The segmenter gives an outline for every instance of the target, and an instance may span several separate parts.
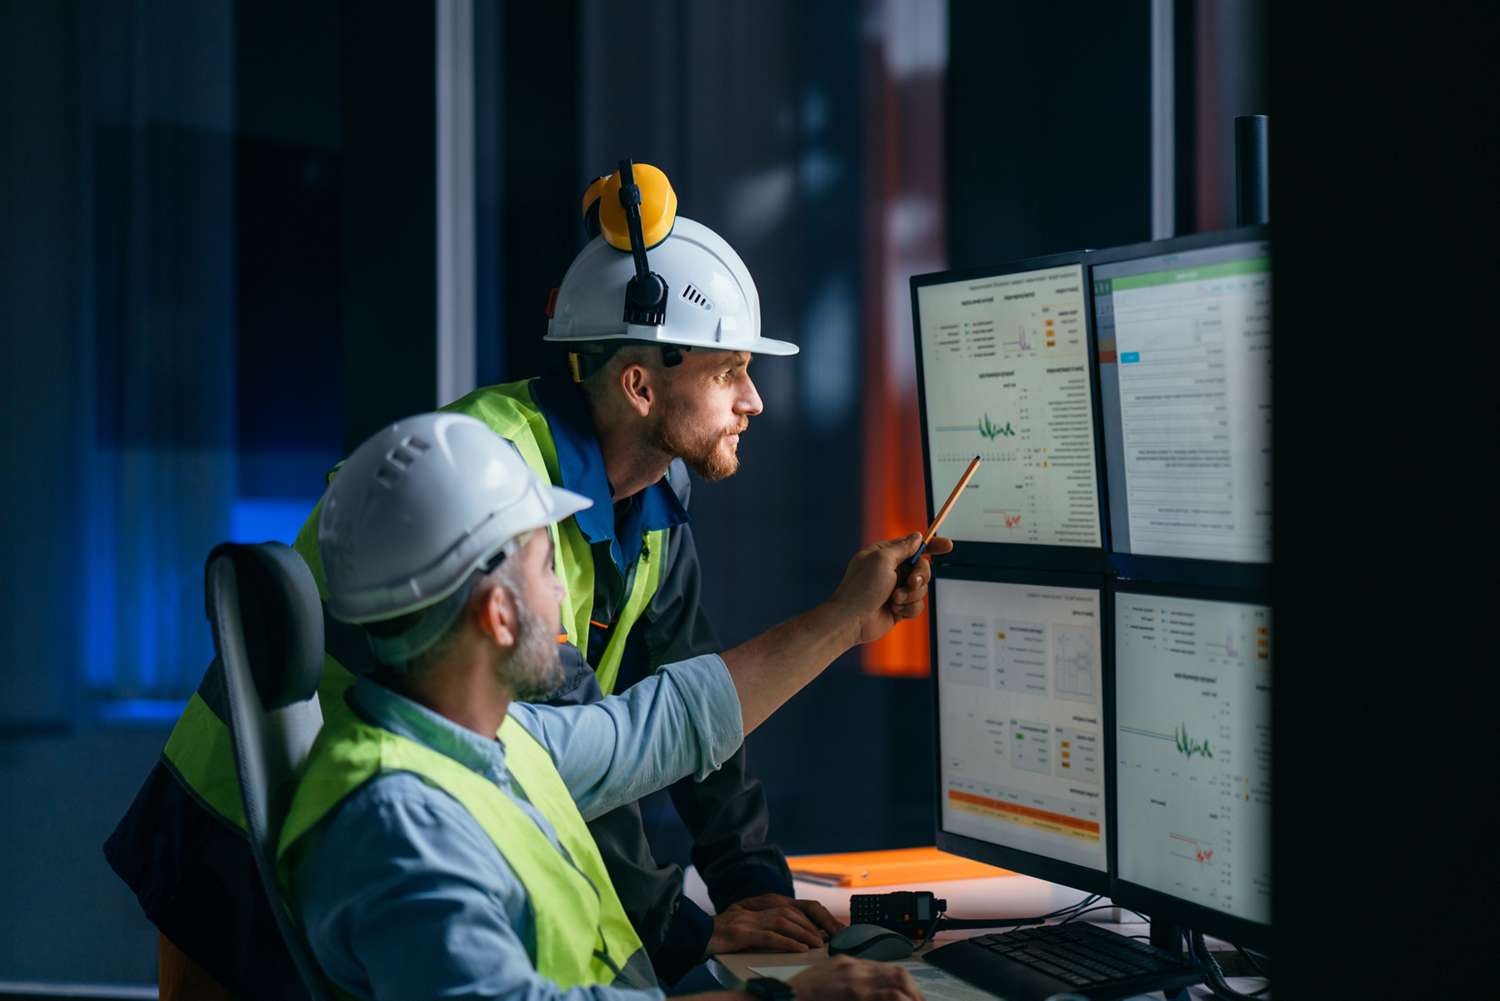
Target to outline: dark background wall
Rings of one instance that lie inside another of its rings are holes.
[[[1358,45],[1328,47],[1349,28],[1332,8],[1275,8],[1271,25],[1277,349],[1274,366],[1277,654],[1274,867],[1278,966],[1293,997],[1476,997],[1491,993],[1500,816],[1495,797],[1494,604],[1495,335],[1492,237],[1500,220],[1500,105],[1493,68],[1500,51],[1500,21],[1489,6],[1389,9],[1358,24]]]
[[[954,4],[951,13],[951,43],[947,105],[949,144],[946,157],[950,266],[969,267],[1066,250],[1120,245],[1151,238],[1151,10],[1148,2],[1100,4],[1081,17],[1079,8],[1066,4]]]
[[[121,118],[87,100],[93,77],[80,72],[78,57],[98,27],[71,4],[5,4],[0,7],[0,117],[6,125],[0,164],[0,378],[3,382],[4,517],[0,519],[0,552],[6,578],[0,624],[0,852],[8,860],[0,879],[0,977],[145,981],[154,975],[154,942],[131,896],[107,871],[99,847],[162,745],[163,731],[96,727],[80,720],[81,691],[87,681],[82,640],[91,607],[110,583],[93,575],[92,504],[101,483],[113,483],[114,460],[93,461],[99,442],[130,445],[133,432],[152,427],[212,440],[228,433],[224,405],[195,427],[171,429],[170,399],[158,413],[110,412],[105,402],[125,403],[110,376],[140,362],[114,350],[128,346],[109,291],[124,262],[102,275],[92,266],[95,247],[83,223],[83,195],[97,168],[123,153]],[[225,96],[206,87],[203,105],[161,108],[150,131],[138,130],[138,157],[176,153],[176,164],[195,164],[176,197],[207,215],[222,216],[227,208],[210,186],[185,183],[229,169],[229,149],[202,108]],[[168,341],[188,332],[183,318],[221,311],[229,250],[221,238],[201,259],[200,296],[182,295],[177,313],[156,318]],[[199,45],[207,59],[230,31],[223,9],[178,23],[184,46]],[[164,259],[193,250],[164,240],[156,246]],[[175,366],[165,360],[154,369],[168,388]],[[173,358],[186,369],[194,357],[186,347]],[[121,217],[101,206],[99,218],[117,224]],[[110,193],[101,190],[90,208],[103,205]],[[219,339],[211,351],[220,353],[233,342]]]
[[[37,440],[18,419],[5,420],[2,442],[12,470],[28,469],[39,482],[62,485],[77,477],[72,450],[66,447],[78,433],[79,422],[65,396],[52,388],[67,383],[77,359],[82,250],[74,242],[49,239],[60,219],[68,219],[81,169],[74,156],[78,126],[69,109],[76,105],[79,83],[54,56],[76,36],[76,26],[62,8],[25,8],[16,3],[5,8],[6,22],[24,29],[0,33],[0,63],[6,74],[0,96],[9,142],[31,155],[0,158],[0,196],[7,241],[0,268],[0,358],[7,413],[23,411],[53,432],[47,440]],[[7,566],[42,565],[57,553],[52,538],[70,538],[60,530],[81,520],[79,499],[48,492],[7,493],[8,515],[0,524]],[[23,663],[45,663],[51,638],[67,630],[68,616],[54,588],[7,589],[8,613],[0,623],[8,661]],[[67,673],[6,671],[0,677],[0,724],[13,729],[64,719],[73,686]],[[46,329],[52,336],[52,351],[32,351],[13,331]],[[65,540],[63,551],[71,561],[79,555]],[[34,92],[11,84],[33,80]]]
[[[164,0],[147,5],[6,4],[0,11],[6,133],[0,164],[0,268],[7,466],[3,550],[9,582],[0,623],[0,852],[13,861],[0,881],[0,980],[155,981],[156,940],[129,891],[106,867],[100,847],[163,746],[169,725],[208,660],[210,645],[202,614],[201,561],[213,541],[243,530],[251,538],[288,537],[321,491],[325,471],[371,427],[433,404],[432,16],[418,7],[374,17],[362,6],[322,2],[182,4]]]

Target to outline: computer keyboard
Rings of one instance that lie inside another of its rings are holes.
[[[938,948],[925,955],[924,960],[1008,1001],[1039,1001],[1057,993],[1074,993],[1096,1001],[1109,1001],[1155,990],[1169,991],[1201,982],[1203,977],[1188,963],[1146,943],[1104,930],[1086,922],[1070,922],[973,937]]]

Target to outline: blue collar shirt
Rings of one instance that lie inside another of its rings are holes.
[[[609,986],[563,989],[537,972],[534,906],[517,876],[480,825],[454,798],[409,772],[381,773],[344,799],[311,833],[293,863],[294,899],[314,954],[328,977],[355,997],[507,999],[511,1001],[661,1001],[661,990]],[[512,702],[509,713],[546,748],[585,819],[591,819],[692,773],[700,778],[714,772],[742,741],[740,706],[732,680],[717,654],[670,664],[625,692],[588,705],[555,707]],[[358,679],[348,698],[362,718],[442,753],[486,778],[523,810],[566,858],[552,825],[530,802],[507,768],[503,743],[483,737],[367,678]]]
[[[593,506],[574,515],[578,527],[591,544],[607,543],[611,560],[622,576],[628,577],[641,554],[645,533],[688,523],[689,516],[665,478],[616,504],[586,398],[576,387],[534,379],[529,388],[553,435],[563,487],[593,500]]]

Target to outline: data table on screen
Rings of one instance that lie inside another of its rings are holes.
[[[1271,263],[1265,243],[1242,243],[1098,264],[1092,270],[1114,550],[1142,555],[1240,562],[1269,562],[1271,533],[1271,315]]]
[[[1081,265],[1068,265],[975,279],[919,286],[916,291],[931,492],[934,508],[943,501],[975,454],[984,460],[945,525],[944,532],[955,540],[1096,548],[1101,545],[1085,281]]]
[[[1103,768],[1100,632],[1101,594],[1095,589],[940,578],[933,582],[937,657],[943,829],[959,835],[1103,871],[1106,867],[1106,808]]]

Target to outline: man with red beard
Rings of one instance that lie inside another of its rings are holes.
[[[718,649],[718,641],[699,603],[700,572],[688,517],[689,469],[707,481],[721,480],[737,472],[739,436],[764,407],[748,369],[755,354],[792,355],[796,345],[760,337],[760,308],[754,283],[735,250],[708,228],[675,214],[675,196],[662,172],[641,163],[594,182],[585,197],[584,215],[593,240],[576,256],[552,302],[547,340],[567,348],[572,384],[543,378],[477,391],[450,407],[483,420],[516,445],[536,473],[595,502],[562,525],[557,567],[569,594],[564,606],[569,676],[549,702],[587,702],[630,687],[663,664]],[[683,896],[681,869],[656,863],[647,844],[637,803],[590,823],[616,888],[662,979],[671,984],[708,955],[735,951],[816,947],[839,926],[819,904],[794,900],[784,855],[768,841],[768,814],[760,784],[747,773],[743,748],[718,772],[702,782],[687,780],[670,787],[671,799],[694,840],[692,856],[719,913],[712,918]],[[535,456],[523,440],[538,432],[538,415],[546,425]]]
[[[564,589],[560,651],[566,679],[548,701],[553,704],[590,703],[650,676],[657,667],[722,649],[699,603],[701,576],[688,514],[689,468],[707,480],[721,480],[738,470],[738,437],[763,407],[748,370],[753,354],[793,355],[797,346],[760,336],[760,307],[754,283],[737,253],[709,228],[676,215],[676,197],[661,170],[622,161],[621,170],[592,184],[584,200],[585,223],[593,238],[575,258],[552,301],[547,339],[566,350],[572,379],[539,378],[479,389],[443,409],[474,416],[510,442],[539,479],[591,499],[593,506],[553,527],[554,570]],[[130,811],[105,846],[110,863],[136,892],[148,916],[162,932],[162,996],[213,996],[204,985],[213,980],[235,995],[297,997],[303,994],[249,863],[222,704],[211,669]],[[637,803],[621,807],[589,824],[619,896],[661,982],[674,985],[710,954],[750,950],[789,951],[819,947],[840,925],[818,903],[795,900],[785,857],[768,839],[768,812],[760,783],[748,774],[742,749],[702,782],[688,778],[670,787],[672,802],[694,841],[692,856],[718,913],[710,916],[684,896],[682,868],[653,859]],[[321,698],[342,698],[355,666],[371,655],[365,637],[325,615],[328,654]],[[295,544],[323,587],[315,509]]]

